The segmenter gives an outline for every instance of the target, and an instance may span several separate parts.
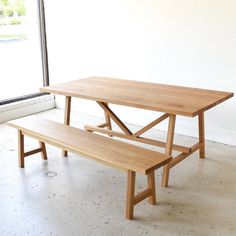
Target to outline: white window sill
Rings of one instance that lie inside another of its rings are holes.
[[[30,99],[28,99],[21,101],[8,104],[0,106],[0,123],[10,120],[29,115],[50,109],[55,108],[55,100],[53,95],[43,95],[45,96],[41,96]]]

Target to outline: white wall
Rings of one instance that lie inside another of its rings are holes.
[[[236,0],[115,0],[73,0],[63,1],[49,0],[45,2],[47,22],[47,29],[50,76],[51,84],[67,81],[94,75],[106,76],[134,80],[138,80],[230,91],[235,92],[236,88]],[[206,113],[206,138],[225,143],[236,145],[236,126],[235,97]],[[143,125],[156,117],[157,113],[134,109],[128,109],[124,107],[114,108],[120,114],[124,121]],[[177,117],[177,132],[194,136],[197,135],[195,127],[197,123],[196,119]],[[84,113],[102,115],[100,109],[92,102],[81,100],[72,107]],[[63,102],[59,99],[59,106],[63,106]]]

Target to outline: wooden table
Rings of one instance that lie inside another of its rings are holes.
[[[165,154],[172,155],[173,149],[181,153],[174,158],[163,168],[162,186],[168,187],[169,170],[194,152],[198,150],[200,158],[205,158],[204,112],[205,111],[226,100],[233,97],[233,93],[229,92],[218,91],[160,84],[100,77],[91,77],[89,78],[81,79],[60,84],[44,87],[40,89],[43,92],[64,95],[66,98],[64,124],[70,125],[71,97],[77,97],[96,101],[99,106],[105,111],[105,122],[96,126],[86,125],[85,129],[93,132],[97,132],[109,135],[157,146],[165,148]],[[108,106],[109,103],[151,110],[164,113],[164,114],[134,133],[130,130]],[[189,147],[178,145],[173,143],[174,138],[176,115],[192,117],[198,116],[199,141],[194,145]],[[146,138],[142,137],[143,134],[169,117],[167,137],[166,142]],[[122,132],[112,131],[111,119],[118,125]],[[66,151],[63,156],[67,156]]]

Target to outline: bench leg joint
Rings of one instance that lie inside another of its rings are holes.
[[[24,145],[24,135],[22,131],[20,130],[18,130],[18,158],[19,166],[20,168],[24,168],[24,159],[25,157],[33,155],[40,152],[43,160],[47,160],[47,156],[46,147],[44,142],[39,141],[39,146],[41,147],[32,150],[30,151],[25,152]]]
[[[155,179],[154,170],[147,174],[147,176],[148,188],[145,190],[136,195],[135,194],[135,183],[136,173],[133,171],[128,170],[127,192],[126,212],[126,218],[130,220],[133,219],[134,211],[134,206],[145,199],[148,198],[149,203],[153,205],[157,204],[156,203],[155,181]]]

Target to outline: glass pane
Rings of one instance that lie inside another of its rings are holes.
[[[39,87],[43,86],[42,64],[41,59],[40,36],[39,30],[38,9],[38,0],[0,0],[0,78],[0,100],[2,100],[39,92]]]

